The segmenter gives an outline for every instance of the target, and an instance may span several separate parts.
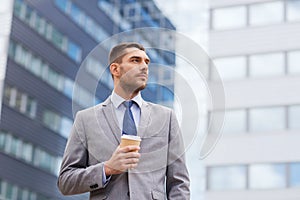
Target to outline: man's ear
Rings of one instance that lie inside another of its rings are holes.
[[[120,65],[117,63],[112,63],[110,66],[110,71],[114,78],[115,77],[119,77],[120,75]]]

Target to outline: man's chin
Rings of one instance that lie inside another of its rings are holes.
[[[135,90],[137,92],[142,90],[146,88],[147,84],[146,83],[142,85]]]

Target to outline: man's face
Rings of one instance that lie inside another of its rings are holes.
[[[150,60],[145,51],[140,50],[136,48],[129,48],[128,50],[127,48],[127,52],[125,55],[122,59],[122,61],[119,65],[120,69],[120,83],[119,83],[121,87],[128,89],[131,91],[135,91],[144,89],[146,86],[148,78],[148,65],[150,61]]]

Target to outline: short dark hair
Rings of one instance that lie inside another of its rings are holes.
[[[121,43],[117,45],[112,48],[109,54],[109,65],[115,62],[116,63],[120,63],[122,62],[122,58],[124,57],[126,53],[126,49],[131,48],[135,48],[139,49],[143,51],[145,51],[145,48],[141,44],[134,42],[124,42],[126,43]]]

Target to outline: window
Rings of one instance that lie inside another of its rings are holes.
[[[63,93],[70,98],[72,98],[73,88],[74,83],[73,80],[69,79],[70,78],[65,78],[64,85]]]
[[[300,51],[291,51],[293,52],[288,52],[288,73],[291,74],[300,74]]]
[[[225,122],[223,128],[223,132],[227,134],[236,133],[243,133],[247,131],[247,117],[246,110],[230,110],[225,112]]]
[[[49,128],[54,131],[58,131],[60,126],[60,117],[58,115],[51,111],[47,110],[45,112],[44,110],[43,120],[44,124]]]
[[[55,0],[55,3],[58,8],[69,16],[70,16],[72,20],[80,26],[97,41],[100,42],[107,38],[109,36],[108,35],[103,28],[99,25],[90,17],[84,12],[75,4],[71,1],[67,0],[68,1],[64,0],[61,2],[59,0]],[[86,27],[87,23],[88,24],[92,25],[92,27]]]
[[[285,111],[284,107],[271,107],[267,108],[254,108],[249,110],[249,125],[250,131],[256,132],[257,131],[266,131],[279,130],[283,130],[286,128],[285,121],[286,117],[285,116]]]
[[[74,43],[70,42],[69,41],[67,48],[67,53],[70,57],[79,62],[81,59],[81,50],[79,46]]]
[[[246,26],[246,7],[244,6],[238,6],[236,7],[222,8],[216,9],[212,11],[212,28],[215,29],[225,29],[242,27]]]
[[[23,142],[22,149],[20,157],[21,158],[27,162],[30,163],[32,162],[33,148],[34,147],[30,144],[26,142]]]
[[[288,0],[287,3],[287,20],[292,21],[296,20],[300,20],[300,0]]]
[[[0,131],[0,150],[4,150],[5,146],[5,140],[6,134],[4,132]]]
[[[61,92],[66,96],[73,100],[72,98],[73,80],[54,70],[50,67],[48,63],[45,62],[40,58],[36,56],[31,52],[24,48],[19,44],[11,40],[10,45],[10,52],[9,56],[17,63],[22,67],[23,67],[31,73],[40,78],[52,87]],[[82,96],[81,99],[73,99],[80,105],[82,106],[91,105],[86,102],[92,102],[95,96],[85,89],[81,87],[82,93],[87,94],[86,96]],[[16,104],[16,97],[14,94],[13,88],[11,91],[6,91],[5,94],[10,95],[9,104],[13,108]],[[81,50],[74,46],[74,50],[73,54],[79,56],[82,54],[77,52]],[[106,82],[110,87],[112,84],[112,80],[109,74],[110,80]],[[31,110],[35,109],[33,102],[33,106]],[[6,100],[9,97],[5,96]],[[86,99],[87,98],[90,100],[86,101]],[[15,54],[13,51],[15,48]],[[36,116],[31,114],[29,115]],[[11,56],[16,55],[13,57]],[[21,101],[17,102],[20,103]]]
[[[283,1],[275,1],[277,2],[272,2],[262,3],[250,5],[249,16],[250,17],[249,21],[250,25],[263,25],[277,23],[283,22],[284,18],[284,5]]]
[[[14,8],[14,12],[17,17],[18,17],[24,22],[36,31],[42,36],[46,38],[48,41],[52,42],[54,46],[61,50],[62,52],[66,53],[69,57],[77,62],[81,61],[81,48],[76,44],[68,39],[65,35],[55,28],[52,24],[48,22],[29,6],[25,3],[22,1],[16,1]],[[74,44],[71,44],[77,48],[76,53],[76,55],[70,54],[68,53],[68,49],[64,46],[69,42]],[[67,8],[67,2],[63,0],[59,1],[56,1],[56,5],[57,4],[59,8]],[[76,7],[72,7],[72,11],[76,10]],[[24,64],[26,65],[24,66],[30,66],[28,65]]]
[[[36,100],[34,98],[30,97],[26,94],[19,91],[14,87],[7,85],[5,86],[4,99],[4,103],[13,108],[14,108],[20,112],[32,118],[35,118],[36,114],[37,104]]]
[[[72,128],[73,122],[73,121],[68,118],[64,117],[62,117],[61,121],[61,125],[60,130],[59,130],[62,135],[66,138],[68,138],[69,135]]]
[[[286,187],[286,165],[284,164],[257,164],[253,165],[249,165],[249,187],[252,189],[264,189],[281,188]]]
[[[254,55],[250,56],[250,64],[249,68],[250,76],[253,77],[273,76],[286,74],[285,73],[285,68],[284,57],[283,53],[274,53],[270,54],[266,54]]]
[[[208,183],[207,185],[209,190],[216,190],[235,189],[242,189],[246,188],[246,175],[247,171],[246,166],[223,166],[221,167],[214,167],[208,168]]]
[[[33,192],[28,190],[29,189],[22,188],[16,185],[12,184],[0,179],[0,198],[1,200],[4,199],[9,200],[13,199],[24,200],[47,200],[48,198],[44,196],[40,195],[37,195],[37,194]]]
[[[288,110],[289,111],[288,114],[289,114],[288,118],[289,123],[288,125],[290,129],[299,130],[300,130],[300,125],[299,121],[300,117],[300,105],[296,105],[294,106],[290,106]]]
[[[247,68],[246,57],[242,56],[238,57],[234,57],[220,58],[214,59],[214,63],[222,80],[228,80],[245,78],[247,74]],[[216,75],[215,73],[211,73],[212,78],[213,80],[217,80]]]
[[[290,164],[289,179],[289,185],[292,187],[300,187],[300,163],[292,163]]]
[[[45,110],[44,113],[43,118],[43,122],[45,125],[45,126],[54,131],[67,138],[70,132],[72,127],[73,121],[66,117],[60,115],[54,112],[49,110]]]

